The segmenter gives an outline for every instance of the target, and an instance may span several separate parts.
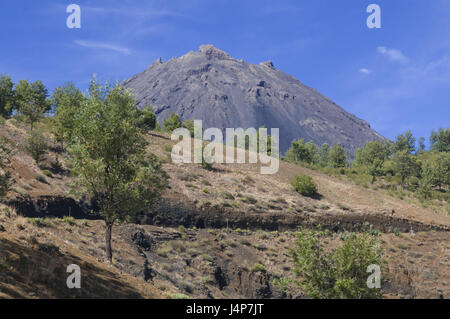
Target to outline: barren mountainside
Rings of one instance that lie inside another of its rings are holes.
[[[179,58],[174,58],[166,62],[158,59],[143,72],[132,77],[125,82],[125,86],[131,91],[136,99],[138,107],[143,108],[151,104],[160,122],[172,112],[178,114],[182,120],[193,119],[203,120],[204,128],[213,127],[221,128],[254,127],[280,128],[280,151],[286,151],[293,139],[301,138],[318,144],[327,143],[331,145],[340,144],[350,153],[369,141],[384,138],[372,129],[368,123],[347,112],[339,106],[313,89],[306,86],[293,77],[275,68],[272,62],[264,62],[258,65],[247,63],[242,60],[238,60],[211,45],[202,45],[197,52],[190,52]]]

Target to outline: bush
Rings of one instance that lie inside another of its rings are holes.
[[[58,156],[56,156],[55,161],[51,162],[51,169],[56,173],[62,172],[63,171],[63,167],[61,162],[60,161]]]
[[[188,129],[191,135],[191,137],[194,137],[194,121],[193,119],[189,119],[189,120],[184,121],[182,125],[182,127]]]
[[[317,192],[317,186],[314,181],[310,176],[303,174],[302,174],[295,177],[291,184],[297,192],[304,196],[312,196],[316,194]]]
[[[25,148],[29,155],[35,160],[38,165],[40,161],[41,161],[42,157],[46,152],[48,148],[48,146],[44,137],[41,132],[33,131],[32,130],[31,134],[26,143]]]
[[[226,191],[222,191],[221,194],[224,199],[230,200],[234,200],[235,198],[231,193]]]
[[[149,106],[144,109],[145,110],[139,111],[139,117],[137,125],[140,128],[144,131],[148,131],[153,130],[156,128],[156,116],[151,106]]]
[[[164,128],[169,132],[171,133],[172,132],[176,129],[182,127],[182,124],[180,119],[178,115],[172,112],[169,117],[169,118],[164,120],[163,123]]]
[[[43,170],[42,173],[48,177],[51,178],[53,178],[53,174],[48,170]]]
[[[266,270],[265,266],[259,263],[255,263],[252,268],[251,271],[254,272],[265,272]]]
[[[27,221],[31,224],[37,227],[41,227],[39,228],[46,227],[50,227],[51,225],[51,220],[46,218],[45,219],[41,218],[27,218]]]
[[[366,282],[370,274],[366,271],[369,265],[377,265],[381,267],[384,263],[382,256],[382,251],[380,242],[378,238],[366,233],[358,234],[349,234],[345,236],[343,245],[330,251],[324,249],[320,244],[320,234],[313,231],[308,230],[298,232],[298,239],[296,243],[296,249],[291,250],[291,254],[294,266],[293,270],[297,278],[295,279],[308,295],[314,298],[350,298],[354,299],[377,298],[381,298],[381,293],[380,289],[369,289]]]
[[[62,222],[67,224],[71,226],[75,225],[75,218],[67,216],[65,216],[62,218]]]

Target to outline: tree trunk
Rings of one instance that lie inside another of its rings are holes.
[[[106,224],[106,233],[105,240],[106,240],[105,244],[106,256],[110,264],[111,262],[112,264],[112,249],[111,245],[112,231],[113,223],[109,223],[105,222]]]
[[[371,184],[375,184],[374,183],[376,179],[376,176],[374,175],[373,174]]]

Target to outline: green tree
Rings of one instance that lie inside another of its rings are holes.
[[[48,91],[42,82],[43,81],[37,81],[30,83],[26,80],[20,80],[18,84],[16,85],[15,90],[17,109],[18,113],[24,116],[26,120],[30,125],[32,130],[35,123],[39,121],[43,117],[45,113],[51,110],[51,103],[48,99]]]
[[[394,154],[393,159],[394,169],[396,174],[400,176],[401,180],[401,184],[404,189],[405,184],[405,180],[409,177],[413,176],[417,176],[420,170],[420,166],[417,161],[416,157],[407,150],[403,150],[398,152]]]
[[[172,112],[169,117],[169,118],[164,120],[163,123],[164,128],[169,132],[171,133],[172,132],[176,129],[182,127],[182,123],[178,115],[173,112]]]
[[[267,149],[267,155],[271,155],[271,143],[272,145],[271,137],[268,133],[267,136],[266,145]],[[259,128],[257,131],[256,129],[257,135],[257,152],[260,152],[260,133]],[[249,150],[250,146],[250,140],[249,136],[246,136],[245,139],[245,149],[248,150]],[[262,129],[266,127],[264,126],[259,127]],[[237,145],[237,139],[236,137],[236,142],[235,142]]]
[[[5,74],[0,76],[0,116],[9,117],[11,114],[13,109],[14,101],[14,96],[15,98],[13,87],[14,89],[14,84],[11,79],[10,77]]]
[[[343,168],[347,166],[347,156],[344,149],[341,145],[334,145],[330,150],[328,156],[328,163],[330,167],[337,168]]]
[[[182,127],[188,129],[190,133],[191,137],[194,137],[194,120],[192,119],[187,119],[189,120],[185,120],[182,124]]]
[[[319,165],[323,167],[326,167],[328,164],[329,146],[327,143],[323,143],[321,147],[319,153]]]
[[[431,163],[432,169],[432,177],[433,185],[439,187],[441,190],[443,186],[447,188],[450,184],[450,153],[440,153],[434,158],[433,158]]]
[[[377,141],[373,141],[368,143],[361,148],[356,151],[356,156],[355,161],[355,165],[364,167],[365,171],[368,175],[372,176],[372,185],[375,181],[377,176],[381,176],[384,172],[383,170],[383,166],[387,156],[386,149],[382,142]]]
[[[420,137],[418,141],[418,145],[417,152],[418,153],[424,152],[426,148],[425,145],[425,139],[424,137]]]
[[[431,148],[439,152],[450,152],[450,127],[446,129],[440,128],[437,133],[433,131],[431,134],[430,140],[431,144]]]
[[[394,153],[397,152],[401,152],[406,151],[410,153],[414,152],[416,148],[415,147],[416,140],[413,136],[412,131],[408,131],[404,134],[402,134],[398,135],[393,145],[393,149]]]
[[[148,131],[154,130],[156,127],[156,116],[151,106],[147,106],[144,110],[139,110],[139,115],[138,126],[143,130],[147,132]]]
[[[118,222],[126,222],[131,220],[139,213],[149,209],[160,196],[162,191],[167,185],[167,174],[162,170],[160,161],[153,155],[148,155],[146,151],[147,144],[143,135],[143,131],[138,125],[139,117],[135,102],[127,90],[118,84],[111,86],[107,84],[103,88],[93,79],[91,83],[87,100],[83,102],[76,117],[73,142],[68,149],[73,158],[73,172],[78,178],[74,190],[78,195],[88,195],[97,202],[106,227],[105,237],[107,261],[112,262],[112,253],[111,241],[113,225]]]
[[[45,138],[41,132],[37,131],[32,131],[29,137],[26,142],[25,147],[26,150],[29,155],[35,160],[38,165],[47,151],[48,149],[48,145]]]
[[[421,179],[420,179],[418,191],[421,197],[427,199],[432,197],[432,189],[435,182],[435,175],[433,169],[432,164],[430,160],[426,160],[428,161],[425,161],[422,167],[421,175]]]
[[[84,94],[70,82],[63,86],[55,89],[52,96],[52,103],[55,110],[54,121],[55,125],[54,132],[56,141],[60,143],[63,150],[64,148],[64,142],[70,142],[72,138],[75,122],[76,115],[85,99]]]
[[[285,160],[293,162],[301,162],[310,164],[314,163],[315,155],[315,148],[310,145],[313,143],[305,143],[303,139],[299,139],[293,141],[290,147],[286,153]]]
[[[303,230],[298,233],[298,238],[296,242],[296,248],[291,250],[291,254],[294,266],[293,271],[297,278],[295,280],[299,286],[303,288],[310,297],[319,299],[340,298],[363,299],[367,298],[372,299],[381,297],[381,293],[379,289],[368,289],[367,282],[368,275],[367,270],[368,266],[373,265],[383,266],[384,262],[382,256],[382,252],[380,240],[374,236],[365,233],[359,234],[350,234],[344,238],[344,244],[330,251],[324,249],[320,242],[320,234],[309,230]]]

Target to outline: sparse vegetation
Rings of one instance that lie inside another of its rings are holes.
[[[52,221],[50,219],[44,218],[28,218],[27,221],[31,224],[37,227],[49,227],[52,225]]]
[[[295,190],[300,194],[304,196],[310,196],[308,197],[314,196],[317,192],[317,186],[314,181],[310,176],[303,174],[296,176],[291,183]]]
[[[310,296],[314,298],[354,298],[358,299],[373,298],[381,298],[381,291],[378,289],[371,289],[366,286],[367,276],[367,266],[374,265],[383,266],[384,261],[382,255],[381,245],[377,237],[372,236],[365,233],[359,234],[351,234],[345,237],[342,245],[330,251],[325,250],[320,241],[320,234],[310,230],[303,230],[298,233],[298,237],[295,249],[290,250],[294,266],[293,272],[297,277],[296,281],[306,292]]]
[[[25,146],[25,148],[28,153],[35,161],[38,165],[41,161],[43,156],[47,151],[48,149],[48,145],[46,140],[42,133],[38,131],[32,131],[29,137]]]
[[[266,270],[265,266],[259,263],[255,263],[252,268],[251,271],[254,272],[265,272]]]
[[[171,133],[172,132],[176,129],[182,127],[182,123],[178,115],[172,112],[169,117],[163,121],[163,125],[165,129],[166,130]]]

